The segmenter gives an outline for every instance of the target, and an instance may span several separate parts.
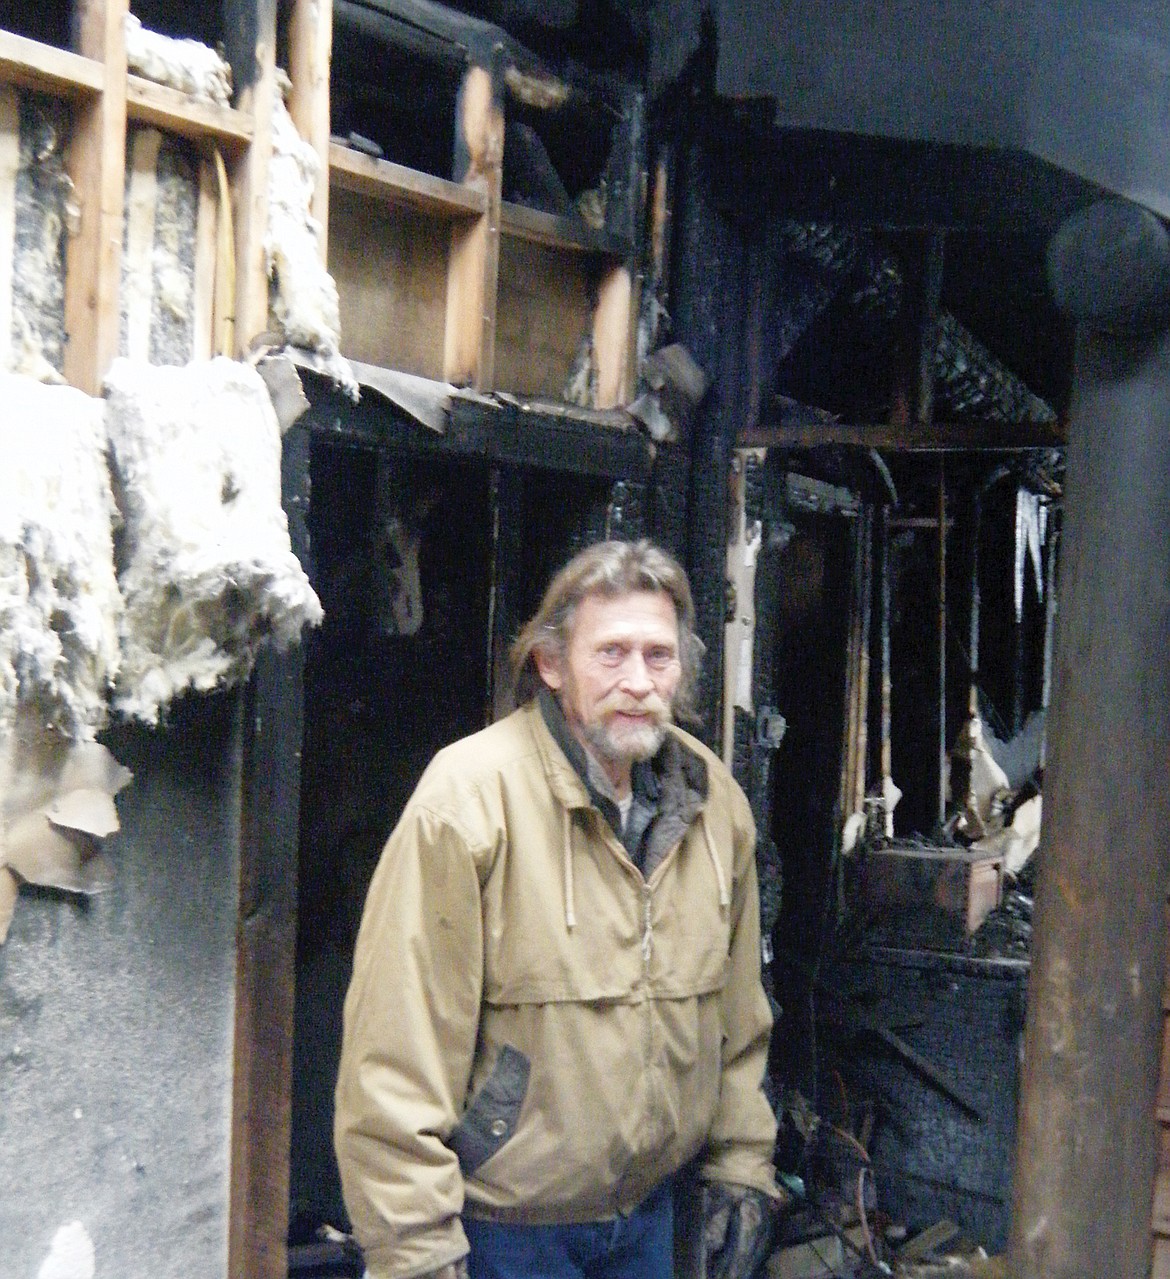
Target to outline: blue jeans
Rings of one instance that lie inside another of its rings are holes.
[[[463,1225],[470,1244],[468,1263],[470,1279],[673,1279],[673,1202],[670,1182],[659,1187],[629,1215],[598,1222],[547,1226],[500,1223],[464,1216]]]

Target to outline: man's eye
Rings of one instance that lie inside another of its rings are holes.
[[[662,669],[670,665],[675,659],[675,653],[668,648],[650,650],[646,657],[647,666],[657,669]]]
[[[611,664],[619,664],[625,659],[625,649],[620,645],[612,644],[605,646],[600,650],[599,655],[602,661]]]

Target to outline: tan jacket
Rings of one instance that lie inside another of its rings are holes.
[[[701,1152],[701,1175],[775,1192],[771,1160],[776,1124],[761,1087],[772,1017],[760,981],[759,914],[752,817],[746,799],[720,761],[696,740],[673,729],[692,770],[706,775],[707,800],[680,842],[644,881],[532,703],[491,727],[444,749],[433,759],[388,843],[370,887],[345,1006],[343,1051],[336,1095],[335,1140],[346,1203],[373,1279],[403,1279],[441,1266],[467,1252],[459,1213],[535,1223],[595,1220],[631,1210],[660,1182]]]

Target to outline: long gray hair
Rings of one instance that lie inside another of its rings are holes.
[[[704,647],[694,629],[694,604],[685,571],[671,555],[644,539],[634,543],[612,540],[594,544],[574,556],[552,579],[534,616],[524,626],[509,649],[515,704],[527,702],[544,686],[535,662],[538,653],[560,660],[565,655],[576,612],[582,600],[594,594],[612,598],[638,591],[663,592],[671,598],[678,618],[681,677],[673,704],[675,716],[685,721],[698,722],[693,703]]]

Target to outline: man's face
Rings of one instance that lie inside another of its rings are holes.
[[[681,674],[678,617],[672,598],[664,592],[640,591],[620,596],[588,595],[578,605],[564,657],[537,656],[538,671],[546,684],[558,693],[571,730],[606,766],[614,780],[627,780],[631,763],[651,757],[662,744]]]

